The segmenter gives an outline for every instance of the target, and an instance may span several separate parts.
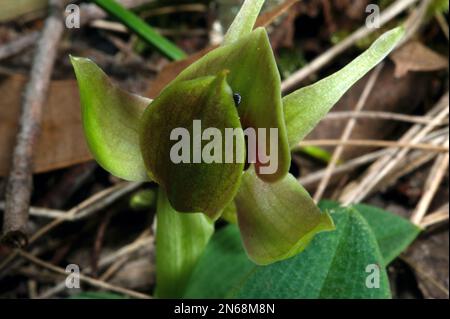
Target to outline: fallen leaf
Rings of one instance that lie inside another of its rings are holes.
[[[404,76],[409,71],[417,72],[434,71],[443,69],[448,67],[448,62],[447,58],[433,51],[418,41],[412,41],[404,45],[391,54],[391,58],[395,64],[395,77],[399,78]]]
[[[80,104],[76,80],[59,80],[52,81],[49,90],[47,102],[44,106],[42,127],[41,132],[35,152],[34,165],[34,172],[38,173],[52,170],[83,162],[91,159],[85,140],[82,128]],[[15,75],[8,77],[0,77],[0,119],[0,176],[6,176],[9,172],[11,157],[15,143],[15,136],[17,132],[23,91],[27,81],[26,77]]]

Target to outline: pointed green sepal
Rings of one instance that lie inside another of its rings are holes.
[[[145,108],[150,104],[151,100],[127,92],[114,85],[106,75],[94,62],[85,58],[71,57],[71,61],[74,68],[78,83],[82,109],[83,128],[90,151],[98,163],[106,170],[116,176],[129,181],[142,181],[149,180],[142,158],[139,146],[138,132],[140,123],[140,118]]]
[[[236,41],[244,36],[248,34],[252,31],[257,18],[264,3],[264,0],[245,0],[238,13],[229,28],[224,38],[224,44],[229,44]]]
[[[238,93],[242,99],[237,107],[243,129],[252,128],[256,133],[258,142],[257,151],[253,154],[262,153],[255,156],[256,170],[260,178],[269,182],[274,182],[281,179],[287,174],[290,164],[290,152],[288,144],[281,99],[280,78],[273,54],[266,31],[262,28],[258,28],[243,38],[231,44],[215,49],[187,68],[171,83],[169,87],[181,81],[194,79],[203,76],[214,75],[225,69],[230,71],[227,80],[234,93]],[[265,145],[258,141],[265,136]],[[261,155],[264,150],[265,154]]]
[[[328,213],[321,212],[307,192],[292,175],[288,174],[285,178],[275,183],[265,183],[256,177],[254,170],[251,166],[243,176],[240,189],[235,199],[238,213],[238,222],[244,245],[248,255],[255,263],[263,265],[268,264],[291,257],[302,251],[319,231],[334,230],[334,224]]]
[[[230,87],[226,80],[227,71],[220,71],[217,76],[207,76],[188,81],[182,81],[172,85],[161,94],[144,113],[140,138],[141,149],[145,163],[155,180],[163,186],[173,207],[179,212],[203,212],[215,219],[236,194],[245,163],[245,141]]]
[[[284,110],[289,144],[291,148],[295,147],[318,123],[329,111],[351,86],[361,78],[389,54],[393,50],[404,35],[404,28],[399,27],[385,33],[372,44],[368,49],[342,69],[322,80],[316,83],[298,90],[290,94],[283,98]]]

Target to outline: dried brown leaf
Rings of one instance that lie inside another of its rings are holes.
[[[406,44],[391,54],[391,58],[394,62],[396,67],[394,76],[398,78],[403,76],[409,71],[417,72],[434,71],[443,69],[448,67],[448,62],[447,58],[433,51],[418,41],[411,41]]]
[[[49,90],[47,102],[44,106],[42,128],[34,158],[34,173],[43,172],[64,167],[89,160],[91,156],[86,145],[82,128],[80,106],[77,84],[74,80],[52,81]],[[18,121],[23,90],[27,80],[24,76],[13,76],[0,78],[0,133],[0,176],[6,176],[9,170],[12,152],[18,127]]]

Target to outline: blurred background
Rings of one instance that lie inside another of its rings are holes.
[[[160,36],[152,36],[127,15],[108,10],[108,1],[97,1],[106,11],[92,1],[0,0],[0,222],[5,232],[4,212],[8,175],[33,174],[32,184],[18,185],[17,200],[31,206],[24,224],[26,236],[13,237],[14,245],[28,241],[25,255],[18,256],[11,247],[11,237],[5,236],[0,247],[0,298],[109,298],[140,297],[151,292],[154,285],[153,224],[156,185],[124,182],[110,175],[93,161],[85,143],[82,128],[78,90],[68,54],[92,58],[121,88],[148,97],[155,97],[163,86],[208,48],[218,45],[241,4],[241,0],[122,0],[118,2],[152,28]],[[316,199],[326,198],[347,202],[366,202],[408,218],[425,229],[413,245],[388,267],[394,298],[449,298],[448,163],[448,40],[448,0],[267,0],[259,24],[266,25],[277,62],[285,93],[312,83],[340,69],[368,47],[382,33],[400,24],[407,24],[407,39],[377,70],[358,82],[340,101],[332,111],[293,153],[291,171]],[[64,272],[67,264],[77,264],[87,278],[80,289],[65,289]],[[388,162],[391,166],[376,185],[364,187]],[[13,159],[21,144],[29,161],[24,166]],[[40,128],[32,138],[26,139],[27,126]],[[157,47],[163,37],[174,46],[163,50]],[[363,93],[371,76],[375,82],[367,98]],[[27,106],[41,111],[25,116],[21,110]],[[379,27],[369,26],[368,16],[379,18]],[[405,148],[407,143],[420,143],[428,146]],[[380,12],[366,9],[373,3]]]

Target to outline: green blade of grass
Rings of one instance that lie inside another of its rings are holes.
[[[186,54],[174,44],[164,37],[159,34],[145,22],[132,12],[128,10],[114,0],[93,0],[96,4],[106,11],[121,22],[147,42],[157,48],[161,52],[173,60],[179,60],[185,58]]]

